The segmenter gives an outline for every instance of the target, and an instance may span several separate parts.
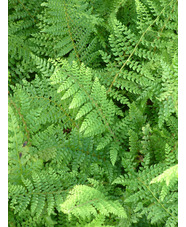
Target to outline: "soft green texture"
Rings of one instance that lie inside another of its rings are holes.
[[[51,226],[78,226],[97,227],[101,226],[142,227],[148,226],[171,227],[177,226],[178,216],[178,124],[177,120],[178,116],[178,45],[177,41],[178,17],[177,12],[178,2],[174,0],[98,0],[53,0],[43,1],[9,0],[9,127],[9,226]]]

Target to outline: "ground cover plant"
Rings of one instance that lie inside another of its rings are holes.
[[[173,0],[35,0],[9,0],[8,8],[9,16],[9,68],[8,115],[9,119],[8,182],[9,196],[8,200],[9,210],[9,226],[49,226],[85,226],[89,227],[110,226],[126,227],[135,226],[144,226],[173,227],[178,225],[178,113],[177,81],[178,77],[178,1]]]

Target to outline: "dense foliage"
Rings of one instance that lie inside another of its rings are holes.
[[[178,53],[177,33],[178,21],[178,0],[49,0],[9,0],[9,113],[9,152],[9,226],[49,226],[85,226],[89,227],[110,226],[126,227],[133,226],[147,226],[172,227],[177,226],[178,174],[178,100],[177,95]]]

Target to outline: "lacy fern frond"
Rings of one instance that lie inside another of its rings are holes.
[[[125,204],[127,204],[129,213],[132,204],[133,214],[131,214],[131,221],[134,219],[139,220],[145,215],[150,224],[158,224],[162,225],[164,221],[168,227],[171,219],[174,226],[176,226],[177,222],[177,192],[173,190],[170,194],[166,193],[165,186],[164,184],[163,188],[161,185],[157,184],[156,185],[152,184],[160,180],[167,179],[173,179],[176,173],[175,171],[174,171],[176,167],[172,167],[170,170],[166,170],[163,175],[161,175],[156,178],[154,177],[160,174],[164,169],[165,171],[165,166],[160,165],[158,166],[151,166],[149,169],[147,168],[134,175],[132,172],[128,175],[121,177],[117,179],[112,183],[117,184],[121,184],[126,186],[126,191],[124,196],[125,198]],[[173,187],[176,191],[175,185],[175,180]],[[166,178],[163,177],[166,175]],[[171,169],[173,170],[171,173]]]
[[[120,227],[143,226],[166,226],[176,227],[178,223],[178,62],[178,0],[172,0],[99,0],[43,0],[27,2],[26,0],[9,0],[9,66],[8,119],[9,147],[8,151],[9,191],[8,205],[9,209],[9,226],[47,226],[51,227],[72,226],[116,226]]]
[[[42,33],[35,35],[35,39],[33,40],[36,44],[40,46],[41,40],[47,43],[47,50],[43,45],[44,49],[42,50],[43,54],[48,55],[51,57],[60,57],[68,55],[70,62],[77,59],[77,62],[85,62],[90,65],[96,59],[98,55],[97,48],[99,45],[97,38],[95,37],[96,31],[96,25],[100,24],[102,20],[97,17],[98,16],[91,14],[92,10],[87,2],[83,0],[79,1],[75,0],[67,0],[61,1],[57,0],[53,1],[49,0],[41,4],[45,9],[43,14],[40,17],[42,23],[39,24],[39,29],[40,27]],[[52,53],[48,52],[48,48],[51,49]],[[53,43],[56,43],[53,49]]]
[[[162,174],[155,178],[150,182],[151,184],[156,183],[163,182],[163,185],[162,190],[160,196],[160,200],[163,200],[170,191],[172,187],[173,188],[175,189],[175,184],[177,184],[178,178],[178,165],[174,165],[176,166],[173,166],[163,172]]]
[[[95,217],[99,214],[101,214],[105,216],[109,216],[110,213],[115,215],[121,218],[126,218],[126,212],[118,202],[109,200],[99,191],[93,188],[83,185],[78,185],[72,190],[66,200],[61,206],[62,211],[67,214],[69,215],[73,215],[77,217],[88,218],[95,216]]]
[[[31,60],[31,55],[32,53],[31,48],[32,44],[30,41],[31,35],[38,32],[36,26],[37,18],[36,20],[37,15],[41,10],[41,6],[42,0],[34,0],[30,2],[23,0],[8,0],[8,20],[9,29],[8,40],[9,44],[8,49],[9,64],[8,65],[11,76],[11,84],[15,85],[18,82],[23,79],[28,79],[33,77],[33,73],[37,72],[34,64]]]
[[[104,87],[100,83],[97,77],[93,77],[93,73],[91,69],[87,68],[82,64],[80,68],[75,61],[72,66],[66,61],[61,61],[62,67],[57,69],[54,73],[51,78],[53,84],[58,84],[59,88],[58,91],[63,93],[62,100],[69,98],[70,102],[69,109],[74,109],[74,113],[76,113],[76,117],[75,119],[81,122],[80,131],[83,135],[88,137],[90,136],[99,135],[108,131],[113,134],[111,127],[114,121],[115,109],[114,105],[112,101],[107,99],[106,95],[106,91]],[[93,79],[95,81],[92,83]]]

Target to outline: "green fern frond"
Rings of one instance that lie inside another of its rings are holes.
[[[119,203],[120,202],[108,200],[101,192],[93,188],[83,185],[78,185],[72,190],[66,200],[61,206],[61,210],[65,213],[71,216],[72,215],[77,216],[75,217],[80,217],[84,218],[94,216],[96,217],[99,213],[107,217],[110,213],[122,218],[126,218],[127,217],[125,211]]]
[[[52,226],[56,227],[65,226],[122,226],[177,226],[178,208],[178,102],[177,76],[178,72],[178,34],[177,30],[178,18],[178,0],[172,0],[98,0],[36,0],[29,2],[25,0],[9,0],[9,83],[8,102],[9,164],[9,226]]]
[[[93,74],[91,70],[83,65],[79,68],[75,61],[71,67],[66,61],[62,61],[62,68],[57,69],[55,73],[51,77],[53,84],[58,84],[59,87],[58,92],[63,92],[62,100],[70,98],[70,102],[69,109],[75,109],[74,111],[77,113],[76,118],[77,119],[83,118],[80,130],[85,136],[93,136],[105,132],[109,130],[112,133],[110,126],[113,122],[115,111],[114,105],[111,101],[107,100],[105,88],[100,84],[98,79],[96,77],[92,85]]]
[[[160,197],[161,200],[163,200],[168,193],[171,188],[174,188],[176,183],[177,183],[178,179],[178,165],[174,165],[176,166],[173,166],[163,172],[162,174],[155,178],[150,182],[151,184],[155,183],[159,183],[164,182],[164,185],[163,185]]]
[[[41,4],[45,8],[44,13],[40,17],[42,22],[39,26],[42,32],[43,33],[35,35],[33,41],[39,46],[41,42],[40,39],[47,43],[48,48],[51,49],[52,53],[49,53],[47,49],[44,46],[43,54],[48,55],[53,58],[54,57],[62,57],[69,54],[69,58],[70,62],[76,59],[79,63],[83,61],[90,65],[96,58],[99,54],[96,49],[99,46],[98,41],[93,35],[97,32],[95,27],[103,21],[95,15],[92,14],[92,10],[88,3],[83,0],[81,1],[73,0],[69,0],[59,1],[60,0],[51,1],[49,0]],[[52,49],[53,43],[55,43],[54,49]]]

